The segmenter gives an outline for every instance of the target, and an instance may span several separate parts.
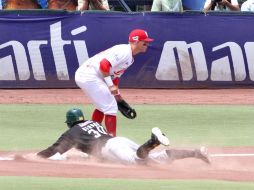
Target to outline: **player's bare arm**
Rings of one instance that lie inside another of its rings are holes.
[[[102,1],[98,0],[90,0],[90,1],[97,10],[109,10],[103,6]]]
[[[212,8],[214,1],[209,2],[211,3],[205,3],[204,8],[204,12],[206,12],[210,10]]]
[[[235,5],[231,4],[228,0],[222,0],[219,4],[225,5],[226,6],[232,11],[239,11],[240,10],[239,5]]]
[[[78,0],[78,5],[77,10],[82,11],[88,10],[89,8],[89,0]]]

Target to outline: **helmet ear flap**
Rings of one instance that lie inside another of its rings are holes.
[[[84,116],[82,110],[77,108],[73,108],[73,109],[68,110],[66,114],[66,119],[65,124],[66,122],[69,128],[70,128],[78,122],[80,121],[84,121]]]

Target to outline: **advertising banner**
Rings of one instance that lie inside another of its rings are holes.
[[[90,57],[114,45],[128,43],[128,33],[136,28],[146,29],[150,37],[156,39],[150,45],[147,52],[134,57],[134,64],[126,70],[120,81],[120,86],[128,88],[229,88],[252,87],[254,83],[254,29],[252,25],[254,14],[228,14],[174,13],[125,13],[113,12],[109,13],[103,12],[87,12],[83,14],[76,12],[71,13],[67,12],[47,11],[28,11],[8,12],[2,11],[0,15],[0,88],[63,88],[76,87],[74,79],[77,68]]]

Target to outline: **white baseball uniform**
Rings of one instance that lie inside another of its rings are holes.
[[[101,153],[103,158],[114,163],[119,163],[129,165],[134,164],[138,164],[140,159],[141,161],[142,159],[138,157],[136,153],[140,145],[139,145],[127,138],[123,137],[115,137],[113,138],[108,140],[105,145],[102,149]],[[161,150],[163,151],[150,152],[148,156],[148,161],[149,159],[151,160],[158,163],[165,163],[170,162],[170,160],[165,150]]]
[[[106,84],[100,70],[100,63],[103,59],[107,59],[111,65],[110,70],[110,74],[112,78],[120,77],[129,66],[133,63],[134,59],[132,55],[132,52],[130,44],[119,44],[121,45],[116,45],[90,58],[84,63],[79,67],[75,74],[75,79],[76,83],[87,95],[95,105],[97,109],[104,113],[106,115],[116,115],[118,109],[116,101],[114,97],[111,93]]]

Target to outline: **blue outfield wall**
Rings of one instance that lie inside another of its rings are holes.
[[[254,14],[232,14],[212,13],[204,14],[199,12],[171,13],[155,13],[147,12],[131,13],[113,12],[109,13],[103,12],[87,12],[83,14],[79,12],[43,11],[1,11],[0,16],[0,88],[63,88],[76,87],[74,80],[75,71],[85,60],[97,53],[117,44],[127,43],[129,32],[135,28],[146,29],[155,40],[150,46],[148,52],[136,56],[134,64],[125,72],[120,81],[120,86],[127,88],[237,88],[254,86]]]

